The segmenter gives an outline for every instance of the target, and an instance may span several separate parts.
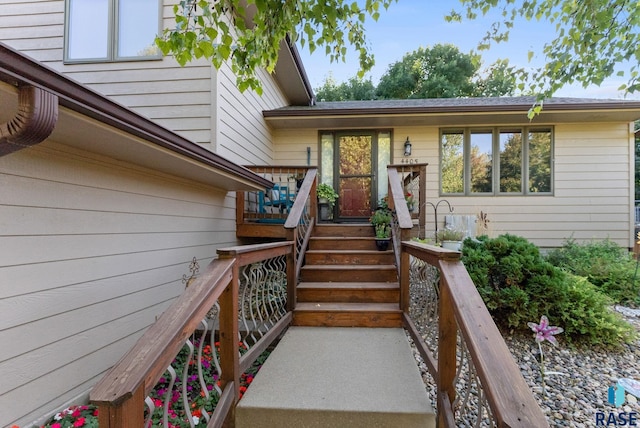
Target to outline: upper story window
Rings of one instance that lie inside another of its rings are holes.
[[[440,142],[441,178],[440,194],[481,195],[548,195],[552,193],[553,159],[553,133],[551,127],[507,127],[503,128],[470,128],[442,130]]]
[[[65,62],[92,62],[149,59],[156,59],[160,57],[160,53],[155,45],[154,40],[161,30],[161,0],[67,0],[66,5],[65,36]]]

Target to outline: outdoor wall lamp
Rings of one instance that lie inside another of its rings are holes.
[[[404,143],[404,156],[410,156],[412,152],[412,145],[409,139],[409,137],[407,137],[405,142]]]

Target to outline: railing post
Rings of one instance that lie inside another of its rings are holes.
[[[238,304],[239,298],[239,263],[236,261],[233,266],[233,275],[229,286],[225,288],[219,299],[220,310],[219,321],[220,362],[221,372],[220,380],[223,391],[228,383],[233,382],[234,404],[238,402],[239,398],[239,381],[240,377],[239,358]],[[235,404],[227,417],[227,421],[233,421],[235,417],[234,413]]]
[[[453,306],[453,302],[450,289],[441,276],[439,288],[440,294],[439,304],[438,341],[438,371],[437,386],[439,398],[438,401],[438,412],[439,426],[443,427],[447,426],[446,419],[448,413],[450,416],[452,411],[451,406],[455,398],[456,394],[454,382],[456,370],[457,359],[456,355],[457,339],[457,326]],[[440,397],[445,397],[449,400],[441,400]],[[441,407],[448,405],[448,409]]]
[[[140,385],[130,398],[116,404],[106,403],[98,403],[98,422],[100,427],[111,428],[143,427],[144,423],[144,413],[145,405],[144,386]]]
[[[295,309],[297,296],[296,289],[297,291],[297,282],[298,280],[297,275],[296,262],[297,258],[296,253],[296,244],[297,240],[293,239],[292,249],[293,250],[286,255],[286,260],[287,290],[287,311],[291,312]],[[295,233],[298,229],[292,229]],[[296,237],[294,233],[293,237]]]
[[[401,244],[400,271],[400,308],[404,313],[408,313],[409,309],[410,301],[410,254],[404,250],[404,248]]]
[[[419,202],[418,213],[419,232],[421,236],[418,238],[424,239],[426,236],[426,188],[427,164],[419,166],[419,193],[418,198]]]

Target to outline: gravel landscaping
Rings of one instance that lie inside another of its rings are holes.
[[[620,350],[616,352],[584,347],[572,347],[563,344],[562,334],[556,336],[559,346],[553,347],[549,342],[543,342],[546,372],[559,372],[545,376],[546,394],[543,393],[537,353],[538,347],[532,334],[514,334],[503,332],[505,341],[520,368],[521,372],[552,427],[596,427],[596,413],[603,412],[607,418],[610,413],[635,412],[640,425],[640,409],[639,398],[627,393],[624,405],[617,408],[608,403],[608,388],[622,378],[630,378],[640,381],[640,339],[629,345],[622,345]],[[616,307],[617,311],[640,331],[640,310],[621,307]],[[430,394],[434,395],[433,381],[419,355],[415,354]]]

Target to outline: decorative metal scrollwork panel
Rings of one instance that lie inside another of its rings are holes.
[[[286,263],[286,256],[280,256],[242,267],[240,278],[240,289],[239,316],[241,340],[246,348],[249,348],[268,332],[286,313],[287,286]]]
[[[410,259],[410,302],[409,313],[412,319],[419,330],[421,335],[432,352],[434,357],[437,358],[438,340],[438,315],[439,293],[439,282],[440,274],[437,268],[413,256]]]
[[[465,342],[461,338],[458,332],[457,361],[457,370],[454,382],[456,391],[456,398],[453,404],[457,426],[468,427],[492,427],[496,425],[480,380]]]

